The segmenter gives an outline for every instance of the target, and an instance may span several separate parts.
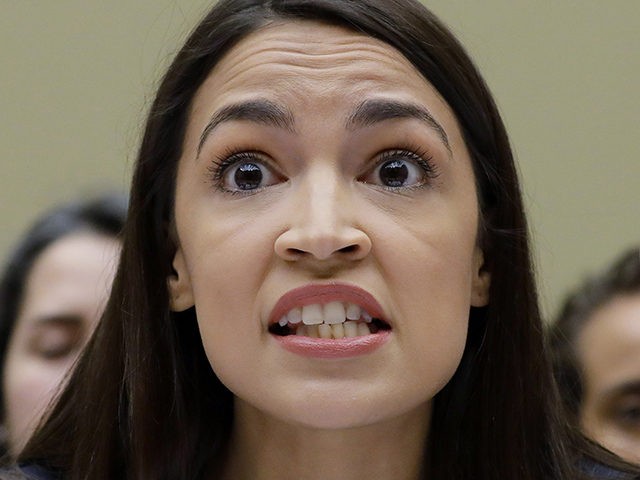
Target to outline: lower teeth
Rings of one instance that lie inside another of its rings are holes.
[[[374,318],[372,321],[368,322],[361,320],[355,321],[347,320],[343,323],[335,324],[330,324],[308,325],[300,323],[293,326],[289,325],[282,326],[277,323],[270,326],[269,331],[273,334],[280,336],[296,335],[313,338],[336,339],[348,338],[364,336],[377,333],[381,330],[387,330],[391,328],[388,325],[380,320]]]
[[[314,338],[335,339],[349,338],[369,335],[378,331],[378,327],[374,324],[370,324],[358,321],[347,321],[343,323],[331,325],[324,324],[316,325],[299,325],[295,332],[295,335]]]

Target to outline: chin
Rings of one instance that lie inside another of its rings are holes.
[[[278,402],[278,407],[268,411],[268,415],[275,419],[291,425],[314,430],[342,430],[363,428],[382,424],[407,415],[412,416],[421,412],[428,412],[430,402],[417,402],[417,405],[405,403],[396,398],[390,399],[359,398],[351,396],[346,398],[332,399],[327,398],[311,400],[307,397],[304,401],[294,402]]]

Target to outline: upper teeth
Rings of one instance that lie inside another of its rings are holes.
[[[280,318],[278,324],[283,327],[289,324],[297,324],[301,322],[306,325],[314,325],[325,324],[329,325],[343,323],[348,320],[357,320],[361,319],[367,322],[371,322],[372,318],[370,314],[354,303],[334,301],[326,304],[313,304],[294,308]]]

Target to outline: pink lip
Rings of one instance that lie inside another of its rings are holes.
[[[358,337],[338,339],[327,339],[313,338],[295,335],[281,336],[273,336],[284,349],[292,353],[308,357],[327,359],[336,359],[353,357],[367,354],[372,352],[382,346],[390,339],[391,331],[381,331],[377,333]]]
[[[368,292],[361,288],[346,284],[336,283],[326,284],[308,285],[294,289],[286,293],[278,300],[271,313],[268,324],[277,323],[281,317],[295,307],[300,307],[312,304],[324,304],[334,301],[350,302],[358,305],[366,310],[372,317],[381,319],[390,324],[388,320],[384,318],[382,308],[375,298]]]
[[[383,319],[382,307],[371,294],[361,288],[345,284],[334,283],[323,285],[310,285],[291,290],[281,297],[274,307],[269,318],[269,325],[277,322],[284,315],[294,307],[300,307],[311,304],[325,304],[333,301],[352,302],[363,308],[374,318]],[[382,346],[389,340],[392,331],[386,330],[381,330],[376,333],[362,336],[339,339],[331,339],[313,338],[295,335],[280,336],[274,335],[273,338],[286,350],[292,353],[308,357],[326,359],[336,359],[353,357],[370,353]]]

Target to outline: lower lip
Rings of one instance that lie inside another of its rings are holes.
[[[358,337],[354,337],[339,339],[328,339],[314,338],[296,335],[278,336],[274,336],[275,338],[284,349],[290,352],[301,356],[324,359],[338,359],[355,357],[371,353],[383,346],[390,338],[390,331],[383,331],[377,333]]]

